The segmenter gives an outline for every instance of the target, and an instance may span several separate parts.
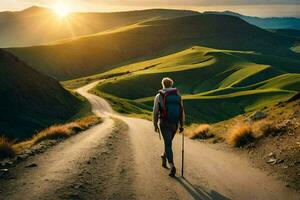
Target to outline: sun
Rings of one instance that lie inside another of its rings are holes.
[[[70,10],[68,6],[62,2],[60,2],[58,3],[53,6],[53,10],[58,16],[63,18],[68,16],[70,14]]]

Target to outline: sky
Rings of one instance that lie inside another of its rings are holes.
[[[136,10],[152,8],[186,9],[200,11],[223,11],[228,10],[251,16],[269,17],[276,16],[282,17],[283,16],[289,16],[300,17],[300,0],[0,0],[0,11],[4,11],[11,10],[9,11],[21,10],[34,5],[48,7],[53,7],[58,1],[62,1],[68,6],[71,11],[90,12],[108,12],[113,11]]]

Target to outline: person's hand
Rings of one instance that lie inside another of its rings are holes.
[[[154,127],[154,131],[157,132],[159,132],[159,128],[156,124]]]
[[[179,129],[179,133],[182,133],[184,130],[185,129],[181,126]]]

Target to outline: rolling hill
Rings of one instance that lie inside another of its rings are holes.
[[[82,104],[81,101],[67,91],[55,80],[34,70],[16,57],[9,53],[3,50],[0,50],[0,114],[0,133],[10,138],[18,139],[26,138],[30,136],[40,129],[49,126],[50,124],[62,122],[69,118],[78,112]]]
[[[14,48],[6,49],[39,71],[48,75],[53,76],[60,80],[66,80],[101,73],[126,63],[132,63],[140,59],[164,55],[170,53],[176,52],[195,45],[207,46],[213,48],[234,50],[253,51],[266,54],[274,55],[287,56],[293,58],[299,56],[290,50],[296,39],[267,31],[247,23],[237,17],[225,15],[205,14],[166,19],[157,19],[140,22],[133,25],[125,26],[121,28],[81,37],[59,41],[51,44],[39,46],[20,48]]]
[[[118,109],[119,105],[128,107],[127,110],[132,109],[132,112],[140,114],[144,111],[145,115],[151,111],[153,98],[161,86],[160,82],[163,77],[170,77],[174,79],[177,87],[183,95],[187,116],[189,122],[216,122],[228,119],[239,114],[261,108],[287,99],[294,95],[300,91],[300,59],[292,60],[278,57],[277,61],[261,54],[249,51],[241,51],[214,49],[205,47],[195,46],[194,47],[166,56],[132,64],[117,68],[100,75],[100,76],[114,77],[98,85],[94,92],[98,93],[103,96],[109,94],[108,99],[114,102],[113,106]],[[89,78],[92,79],[97,79],[97,75]],[[126,102],[132,105],[125,105],[121,102]],[[261,62],[253,62],[257,60]]]
[[[41,7],[34,6],[24,10],[16,12],[0,12],[0,47],[14,47],[38,45],[50,42],[57,40],[97,33],[106,30],[135,23],[139,21],[155,18],[168,18],[177,17],[196,14],[196,12],[191,11],[171,10],[157,9],[141,11],[118,12],[112,13],[73,13],[64,19],[60,18],[49,9]]]
[[[267,29],[295,29],[300,30],[300,18],[290,17],[272,17],[264,18],[256,17],[241,15],[241,14],[229,11],[219,12],[214,12],[208,11],[210,12],[203,12],[205,13],[214,14],[218,14],[234,16],[238,17],[248,22],[249,23],[262,28]]]

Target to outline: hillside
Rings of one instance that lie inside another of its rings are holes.
[[[98,86],[96,91],[115,96],[108,98],[113,100],[115,108],[125,100],[134,107],[138,107],[144,109],[151,111],[153,97],[161,87],[160,82],[162,78],[167,76],[174,79],[177,87],[183,96],[187,114],[187,118],[189,122],[216,122],[228,119],[239,114],[264,107],[286,99],[294,95],[300,91],[300,59],[294,60],[281,57],[271,57],[252,52],[244,51],[222,50],[196,46],[180,52],[159,58],[120,67],[103,74],[88,78],[91,80],[103,77],[114,77],[102,83]],[[87,78],[76,80],[76,84],[87,80]],[[136,112],[141,110],[129,108]]]
[[[300,30],[292,29],[273,29],[270,31],[272,31],[279,34],[292,37],[298,38],[298,42],[300,39]]]
[[[249,23],[262,28],[267,29],[295,29],[300,30],[300,18],[288,17],[274,17],[264,18],[248,16],[243,15],[229,11],[221,12],[214,12],[208,11],[210,12],[205,12],[203,13],[218,14],[234,16],[238,17],[248,22]]]
[[[106,30],[126,25],[153,18],[170,18],[196,14],[196,12],[190,11],[171,10],[157,9],[141,11],[116,12],[112,13],[72,13],[65,19],[60,18],[49,9],[35,6],[24,10],[16,12],[0,12],[0,47],[29,46],[43,44],[57,40],[97,33]]]
[[[293,57],[298,57],[289,49],[295,43],[295,39],[264,30],[249,24],[239,18],[225,15],[205,15],[198,15],[167,19],[154,20],[142,22],[133,25],[122,27],[118,29],[97,34],[62,41],[47,45],[22,48],[12,48],[8,50],[28,63],[40,72],[53,76],[61,80],[71,79],[101,73],[126,63],[132,63],[139,59],[151,56],[153,57],[179,51],[191,46],[198,45],[221,49],[252,51],[268,54]]]
[[[26,138],[30,136],[40,129],[46,127],[51,124],[61,122],[69,118],[76,113],[81,105],[81,101],[62,88],[60,84],[55,80],[47,76],[41,74],[37,72],[20,60],[6,51],[0,50],[0,114],[0,134],[3,134],[11,138]]]
[[[248,157],[253,165],[256,166],[272,175],[277,177],[285,182],[287,186],[295,189],[300,190],[300,169],[299,165],[300,151],[300,128],[299,124],[300,118],[300,92],[287,101],[284,101],[277,104],[261,110],[265,115],[265,118],[259,120],[255,120],[250,122],[251,127],[255,140],[251,143],[235,149],[237,153],[242,154]],[[246,119],[249,119],[249,116],[253,116],[253,113],[248,113],[211,125],[210,130],[211,137],[209,140],[216,142],[222,142],[226,143],[231,133],[239,127],[247,124]]]

